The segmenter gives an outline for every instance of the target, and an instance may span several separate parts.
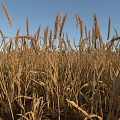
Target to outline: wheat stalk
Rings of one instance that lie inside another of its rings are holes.
[[[88,37],[91,38],[90,35],[90,29],[88,32]],[[91,45],[91,40],[89,38],[89,48]]]
[[[103,48],[103,44],[102,37],[103,36],[99,35],[100,47],[101,50]]]
[[[95,30],[93,26],[92,28],[92,44],[94,44],[95,38]]]
[[[23,35],[25,36],[17,36],[14,38],[25,38],[30,39],[36,42],[38,41],[31,36],[27,36]]]
[[[85,24],[85,33],[87,39],[87,29]]]
[[[103,119],[99,116],[92,114],[94,115],[90,115],[80,107],[73,101],[71,101],[67,99],[66,99],[69,104],[70,104],[80,111],[86,116],[84,120],[91,119],[89,118],[96,117],[100,120],[101,120]]]
[[[18,38],[15,38],[15,48],[17,51],[18,47]],[[20,32],[20,27],[17,31],[16,36],[18,36]]]
[[[34,35],[34,38],[37,39],[38,42],[40,32],[41,26],[39,26],[37,31]]]
[[[115,27],[114,26],[114,30],[116,34],[116,39],[118,37],[118,33]]]

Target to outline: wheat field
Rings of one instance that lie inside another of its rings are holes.
[[[56,15],[54,27],[54,31],[51,30],[50,31],[48,25],[44,31],[44,36],[40,36],[41,26],[39,26],[36,32],[33,36],[30,36],[29,31],[29,20],[30,19],[26,18],[26,35],[20,35],[20,29],[16,30],[16,35],[13,39],[9,37],[9,41],[6,41],[7,36],[0,30],[1,39],[0,48],[0,91],[0,120],[116,120],[120,119],[120,53],[120,49],[119,42],[120,38],[115,27],[114,29],[116,35],[110,40],[110,34],[111,18],[108,19],[108,34],[107,38],[108,42],[104,43],[102,38],[98,24],[97,15],[98,14],[94,13],[94,24],[92,28],[92,32],[85,27],[79,13],[75,13],[76,23],[76,28],[79,28],[80,32],[80,40],[79,45],[76,45],[76,41],[74,38],[74,49],[72,46],[69,39],[68,33],[64,33],[63,30],[68,14],[63,17],[61,13]],[[10,26],[12,26],[12,21],[8,12],[3,2],[2,6]],[[59,43],[58,46],[54,43],[57,39]],[[85,37],[82,35],[85,34]]]

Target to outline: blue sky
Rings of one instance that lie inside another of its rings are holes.
[[[120,6],[120,1],[118,0],[115,1],[111,0],[84,0],[35,0],[1,0],[5,5],[11,17],[13,23],[13,27],[10,27],[4,12],[1,5],[0,10],[0,16],[1,14],[0,21],[0,28],[5,35],[7,36],[14,37],[18,28],[22,28],[20,34],[25,36],[26,32],[26,19],[28,16],[29,22],[30,34],[33,35],[41,24],[41,36],[43,36],[44,29],[49,25],[49,30],[52,29],[54,30],[54,26],[55,18],[57,13],[63,13],[64,16],[67,12],[69,14],[68,15],[65,26],[64,27],[64,33],[68,33],[69,38],[72,44],[73,44],[73,39],[76,38],[76,42],[79,43],[79,39],[80,35],[79,32],[79,28],[76,28],[76,20],[74,14],[75,13],[79,13],[83,21],[83,24],[87,26],[87,29],[91,31],[92,33],[93,19],[93,15],[95,11],[97,14],[98,19],[99,23],[100,31],[104,40],[104,44],[107,40],[107,35],[108,19],[110,16],[111,20],[111,33],[110,38],[111,38],[115,35],[114,28],[115,26],[119,35],[120,29],[120,16],[119,11],[120,9],[119,4]]]

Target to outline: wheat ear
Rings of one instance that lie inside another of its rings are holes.
[[[26,28],[27,36],[29,36],[29,25],[28,16],[26,19]]]
[[[67,13],[64,17],[62,22],[60,26],[60,32],[59,36],[61,37],[63,29],[67,16]]]
[[[3,2],[2,5],[2,6],[5,13],[9,22],[9,25],[12,26],[12,20],[11,19],[5,6]]]
[[[58,33],[58,29],[59,19],[59,14],[57,14],[56,17],[54,29],[54,39],[56,39]]]
[[[109,17],[108,26],[108,32],[107,41],[109,39],[110,35],[110,29],[111,21]]]
[[[78,17],[80,28],[81,39],[83,36],[83,24],[82,19],[81,19],[79,14],[77,15]]]

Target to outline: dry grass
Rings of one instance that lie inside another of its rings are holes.
[[[6,42],[6,36],[0,31],[2,37],[0,49],[1,49],[0,54],[1,57],[0,62],[0,119],[5,120],[46,120],[85,120],[89,119],[94,120],[118,120],[120,117],[120,80],[120,64],[119,62],[120,58],[119,37],[116,28],[115,31],[116,37],[114,37],[108,42],[104,44],[100,32],[96,12],[94,15],[94,24],[91,34],[85,25],[85,39],[83,33],[83,23],[81,19],[79,14],[75,14],[76,20],[76,27],[80,26],[80,30],[81,40],[77,46],[74,38],[74,46],[76,49],[75,51],[71,44],[67,32],[64,38],[63,27],[66,20],[67,14],[62,18],[62,14],[57,14],[56,17],[54,29],[54,34],[51,29],[49,34],[48,25],[44,32],[44,37],[41,37],[40,35],[41,25],[33,36],[29,36],[28,17],[26,20],[26,27],[27,35],[20,35],[20,29],[18,29],[14,38],[10,38],[8,42]],[[59,40],[59,49],[53,40]],[[110,25],[108,25],[108,39],[110,32]],[[58,28],[60,24],[60,32]],[[115,41],[118,41],[116,46]],[[1,6],[4,6],[3,2]],[[110,24],[110,21],[107,23]]]

